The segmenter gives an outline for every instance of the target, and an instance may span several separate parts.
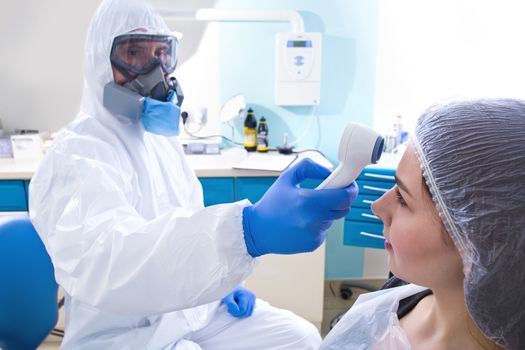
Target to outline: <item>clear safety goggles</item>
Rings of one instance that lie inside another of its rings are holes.
[[[171,74],[175,69],[177,62],[178,39],[175,36],[169,35],[134,33],[129,33],[115,37],[113,41],[110,57],[111,63],[120,69],[138,74],[146,74],[159,65],[160,65],[166,74]]]

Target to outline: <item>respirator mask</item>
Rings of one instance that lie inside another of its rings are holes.
[[[176,94],[177,104],[180,108],[184,97],[177,80],[173,77],[166,78],[165,76],[174,72],[177,62],[178,39],[172,35],[146,34],[140,33],[129,33],[115,37],[111,49],[110,59],[112,64],[128,81],[122,85],[111,82],[104,86],[103,105],[112,112],[125,116],[133,120],[138,120],[142,114],[145,96],[160,101],[166,101],[172,90]]]

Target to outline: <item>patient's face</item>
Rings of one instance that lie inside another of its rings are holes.
[[[463,279],[461,259],[457,250],[443,227],[429,193],[425,188],[419,161],[416,155],[413,145],[409,144],[396,173],[397,185],[385,194],[372,205],[372,210],[380,217],[384,224],[384,233],[387,240],[386,245],[389,257],[389,269],[398,277],[410,282],[431,288],[461,288]]]

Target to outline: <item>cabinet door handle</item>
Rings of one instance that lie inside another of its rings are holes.
[[[377,234],[374,234],[366,232],[361,231],[360,234],[364,236],[366,236],[372,238],[381,239],[385,240],[385,237]]]
[[[364,184],[363,189],[365,189],[373,191],[386,193],[389,189],[388,189],[377,187],[369,186],[365,185]]]
[[[378,220],[380,220],[380,218],[375,215],[372,214],[362,213],[361,216],[364,217],[373,219]]]
[[[29,212],[25,211],[7,211],[3,212],[4,211],[0,212],[0,217],[12,215],[29,215]]]
[[[383,175],[371,173],[364,173],[364,176],[375,178],[390,180],[396,181],[395,180],[395,176],[387,175]]]

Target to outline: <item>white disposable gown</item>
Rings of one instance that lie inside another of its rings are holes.
[[[396,313],[401,300],[425,290],[426,288],[412,284],[360,295],[352,307],[328,334],[321,345],[320,350],[410,350],[411,348],[408,338],[401,327]]]
[[[68,349],[201,349],[316,349],[321,341],[314,327],[292,313],[274,308],[258,300],[252,317],[239,320],[229,316],[219,300],[240,284],[252,271],[255,261],[247,252],[243,236],[242,212],[248,201],[204,208],[201,185],[187,163],[181,147],[176,138],[169,138],[145,132],[141,124],[111,113],[102,106],[103,86],[113,80],[109,57],[113,37],[138,28],[146,28],[162,33],[169,32],[165,22],[145,4],[136,0],[104,0],[92,20],[86,43],[84,92],[79,115],[55,140],[31,181],[29,192],[30,217],[53,261],[56,279],[65,291],[65,337],[61,347]]]

